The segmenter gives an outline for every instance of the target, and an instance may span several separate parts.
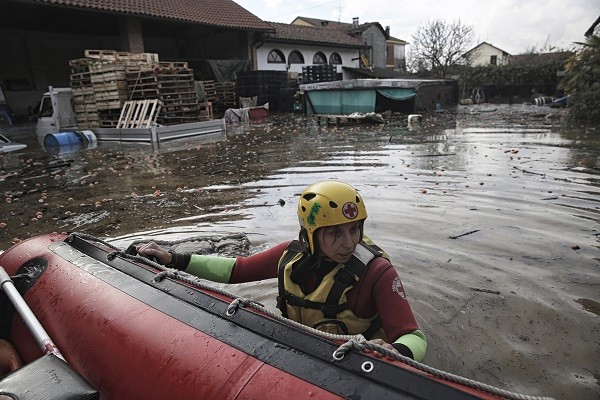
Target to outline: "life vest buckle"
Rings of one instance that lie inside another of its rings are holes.
[[[321,308],[320,309],[325,317],[326,318],[335,319],[339,313],[347,309],[348,309],[347,304],[348,303],[343,303],[345,304],[322,304]]]

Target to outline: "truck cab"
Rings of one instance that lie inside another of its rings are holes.
[[[73,130],[77,129],[77,123],[76,116],[73,105],[73,93],[71,88],[54,88],[50,85],[49,91],[43,94],[41,101],[37,120],[36,131],[38,140],[42,145],[47,134],[56,133],[67,130]]]

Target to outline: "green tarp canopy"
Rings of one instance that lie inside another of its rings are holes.
[[[396,88],[382,88],[377,90],[377,92],[387,98],[397,101],[403,101],[411,99],[416,96],[416,89]]]
[[[316,90],[307,92],[309,103],[309,115],[313,112],[317,114],[337,114],[341,115],[350,114],[355,112],[364,113],[370,113],[375,112],[377,93],[389,99],[397,101],[403,101],[411,99],[415,97],[416,93],[415,89],[409,88],[371,88],[367,89],[337,90]]]

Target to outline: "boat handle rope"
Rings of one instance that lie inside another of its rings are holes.
[[[275,319],[302,330],[307,331],[317,336],[333,341],[346,341],[332,353],[333,360],[338,362],[342,360],[348,351],[353,350],[360,352],[367,350],[379,353],[389,358],[403,363],[444,380],[461,384],[468,387],[477,389],[510,400],[556,400],[551,397],[525,395],[508,391],[500,388],[457,375],[431,367],[383,347],[368,341],[361,335],[340,335],[324,332],[284,317],[268,309],[260,303],[236,295],[208,284],[203,280],[180,270],[172,269],[141,256],[126,254],[125,251],[101,239],[89,234],[72,232],[66,240],[68,242],[72,241],[72,237],[76,236],[82,239],[98,242],[114,250],[106,256],[108,260],[112,260],[118,256],[150,266],[160,270],[154,278],[154,282],[159,282],[166,278],[179,280],[198,288],[216,293],[224,296],[233,298],[226,311],[227,317],[232,317],[240,306],[245,307],[250,307]],[[362,372],[369,373],[373,371],[374,367],[372,362],[367,361],[361,365]]]

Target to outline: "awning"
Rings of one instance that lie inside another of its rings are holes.
[[[334,90],[312,91],[306,93],[308,97],[309,104],[316,114],[338,114],[342,115],[357,112],[367,113],[375,111],[376,90],[368,89],[366,90]]]
[[[308,114],[311,115],[313,110],[318,114],[335,114],[344,115],[356,112],[365,113],[371,113],[376,111],[377,92],[388,99],[396,101],[404,101],[413,99],[416,95],[416,89],[412,88],[369,88],[371,89],[333,90],[318,90],[306,92],[308,103]]]
[[[412,89],[398,88],[384,88],[380,89],[377,89],[377,93],[378,93],[387,98],[398,101],[403,101],[411,99],[416,96],[416,90]]]

